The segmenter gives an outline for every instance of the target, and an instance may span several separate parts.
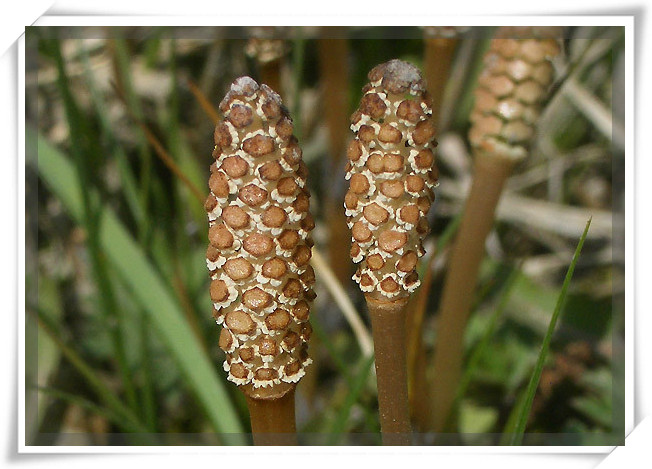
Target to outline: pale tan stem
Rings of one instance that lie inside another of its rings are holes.
[[[375,352],[375,363],[377,378],[379,413],[384,445],[411,445],[411,429],[409,415],[407,380],[406,340],[406,312],[407,298],[391,301],[374,298],[367,294],[366,299],[369,313],[371,318]]]
[[[295,386],[292,389],[280,397],[275,399],[264,399],[252,397],[246,391],[245,393],[249,410],[254,442],[255,446],[293,446],[297,445],[295,417]]]
[[[449,76],[458,39],[454,38],[425,38],[425,62],[424,66],[425,76],[432,99],[432,114],[438,131],[444,93]]]
[[[495,211],[504,185],[512,169],[513,164],[510,160],[483,155],[477,155],[475,162],[475,174],[458,233],[451,254],[450,262],[444,286],[439,314],[437,340],[435,351],[432,390],[433,405],[432,428],[435,432],[443,432],[449,418],[460,378],[463,355],[463,338],[477,280],[479,267],[485,251],[484,247],[486,238],[493,225]]]

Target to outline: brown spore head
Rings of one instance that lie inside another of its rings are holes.
[[[354,113],[351,120],[355,137],[347,148],[348,164],[346,177],[350,181],[344,204],[352,239],[351,258],[361,265],[354,276],[363,292],[376,298],[391,301],[408,296],[418,285],[418,281],[406,283],[406,279],[416,272],[416,260],[423,254],[422,239],[428,232],[423,230],[424,216],[432,200],[432,190],[437,184],[434,152],[436,131],[432,120],[431,99],[426,90],[426,85],[418,68],[402,60],[392,60],[375,67],[368,73],[369,83],[364,86],[359,108]],[[405,270],[397,270],[397,265],[401,266]]]
[[[252,395],[264,394],[268,398],[282,395],[305,374],[305,368],[310,362],[305,351],[309,333],[304,333],[313,297],[314,272],[310,266],[312,240],[309,235],[315,223],[309,212],[309,193],[306,186],[307,168],[303,162],[301,149],[293,132],[292,121],[278,94],[265,85],[259,85],[250,77],[241,77],[234,81],[219,106],[224,118],[217,124],[209,184],[210,193],[205,204],[209,222],[206,260],[211,280],[209,291],[215,319],[223,327],[218,344],[226,355],[224,366],[230,380]]]
[[[475,95],[475,104],[470,117],[472,125],[469,134],[469,140],[476,154],[484,154],[514,162],[521,161],[526,157],[534,135],[537,122],[554,76],[553,60],[560,54],[563,29],[559,27],[500,27],[497,31],[484,58],[484,67],[479,77]]]

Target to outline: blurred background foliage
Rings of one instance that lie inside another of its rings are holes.
[[[210,114],[236,76],[265,77],[265,64],[246,51],[258,33],[254,28],[125,27],[31,28],[27,28],[26,111],[27,121],[26,241],[27,251],[27,442],[36,445],[249,444],[249,420],[243,396],[225,377],[218,341],[219,329],[212,319],[205,260],[207,221],[202,205],[207,189],[214,121]],[[458,402],[455,435],[417,434],[419,444],[500,444],[526,389],[576,245],[589,217],[593,220],[545,364],[528,421],[525,444],[616,445],[624,435],[624,28],[574,27],[567,30],[564,60],[556,64],[559,77],[541,120],[530,157],[517,168],[509,182],[490,237],[466,337],[467,365]],[[315,331],[310,351],[315,362],[298,388],[297,418],[303,444],[379,444],[373,360],[369,356],[369,327],[360,293],[341,265],[327,266],[329,241],[337,237],[328,200],[342,211],[345,160],[334,152],[324,115],[334,96],[325,95],[324,63],[346,75],[347,88],[341,90],[347,116],[356,108],[369,69],[394,57],[423,66],[423,29],[414,27],[290,28],[273,29],[282,46],[277,65],[280,93],[291,112],[310,172],[311,208],[315,217],[315,264],[318,297],[310,318]],[[422,272],[431,268],[432,284],[421,296],[421,327],[412,335],[421,341],[422,373],[428,371],[437,337],[437,309],[450,244],[469,184],[472,166],[466,137],[475,81],[492,28],[475,27],[459,40],[444,99],[437,156],[441,182],[431,214],[431,233]],[[339,64],[319,49],[323,39],[347,39],[347,52]],[[411,375],[412,396],[422,400],[423,373]],[[335,247],[347,256],[349,246]]]

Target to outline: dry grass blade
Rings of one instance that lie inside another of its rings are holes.
[[[622,125],[613,122],[611,111],[593,95],[580,84],[574,76],[568,80],[563,88],[563,94],[577,109],[585,115],[590,122],[607,138],[612,141],[619,149],[624,149],[625,139],[625,130]]]
[[[496,216],[498,220],[526,225],[530,227],[555,233],[567,237],[576,237],[582,232],[584,221],[591,215],[593,219],[592,228],[588,239],[612,238],[612,224],[620,222],[623,216],[602,210],[589,210],[582,208],[559,204],[506,192],[501,199],[496,210]],[[440,179],[439,192],[443,195],[461,200],[466,196],[466,191],[460,185],[449,179]]]
[[[318,279],[322,281],[341,311],[352,330],[363,355],[368,356],[373,355],[373,342],[370,334],[346,292],[340,283],[332,270],[318,249],[313,247],[313,254],[312,261],[315,268],[318,273]]]
[[[215,108],[210,102],[205,95],[199,88],[192,80],[188,79],[187,84],[191,92],[199,104],[202,109],[215,125],[220,119],[219,114]]]

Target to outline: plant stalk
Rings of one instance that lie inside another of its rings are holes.
[[[436,126],[440,133],[439,125],[441,114],[442,103],[452,64],[458,40],[455,38],[425,38],[425,59],[424,70],[426,79],[428,83],[428,89],[432,98],[432,115],[435,121]]]
[[[408,332],[407,354],[409,403],[412,418],[418,431],[425,431],[430,423],[427,419],[431,405],[429,400],[422,397],[429,394],[427,375],[426,349],[423,340],[423,330],[424,316],[427,306],[430,288],[433,276],[432,267],[435,257],[434,252],[428,261],[425,276],[421,287],[409,303],[407,316]]]
[[[445,424],[449,419],[457,388],[460,381],[463,356],[463,338],[475,289],[480,264],[485,252],[484,247],[486,238],[493,225],[495,210],[499,200],[506,180],[511,173],[513,163],[509,159],[480,154],[475,158],[475,173],[458,234],[452,250],[448,271],[445,281],[441,302],[437,340],[435,351],[432,390],[433,405],[432,428],[435,432],[446,431]]]
[[[253,437],[255,446],[294,446],[298,445],[296,434],[295,411],[295,391],[296,387],[292,386],[290,390],[280,397],[273,399],[269,399],[253,397],[247,392],[245,392],[247,403],[249,410]]]
[[[281,91],[281,77],[282,59],[277,59],[269,62],[260,64],[260,82],[266,84],[274,90]]]
[[[321,79],[322,83],[323,108],[329,134],[330,170],[334,174],[340,174],[344,166],[349,123],[349,108],[348,104],[349,72],[348,64],[349,44],[345,37],[346,29],[339,27],[323,27],[322,32],[322,37],[317,41]],[[346,285],[350,282],[353,270],[348,251],[351,241],[351,236],[346,224],[346,219],[342,205],[343,193],[335,187],[328,194],[325,204],[325,209],[329,222],[329,263],[341,284]]]
[[[407,379],[406,334],[406,308],[408,300],[404,298],[392,301],[378,300],[370,295],[366,295],[367,306],[371,318],[373,335],[375,347],[375,363],[377,379],[379,410],[383,445],[404,446],[411,444],[411,429],[409,413]]]

